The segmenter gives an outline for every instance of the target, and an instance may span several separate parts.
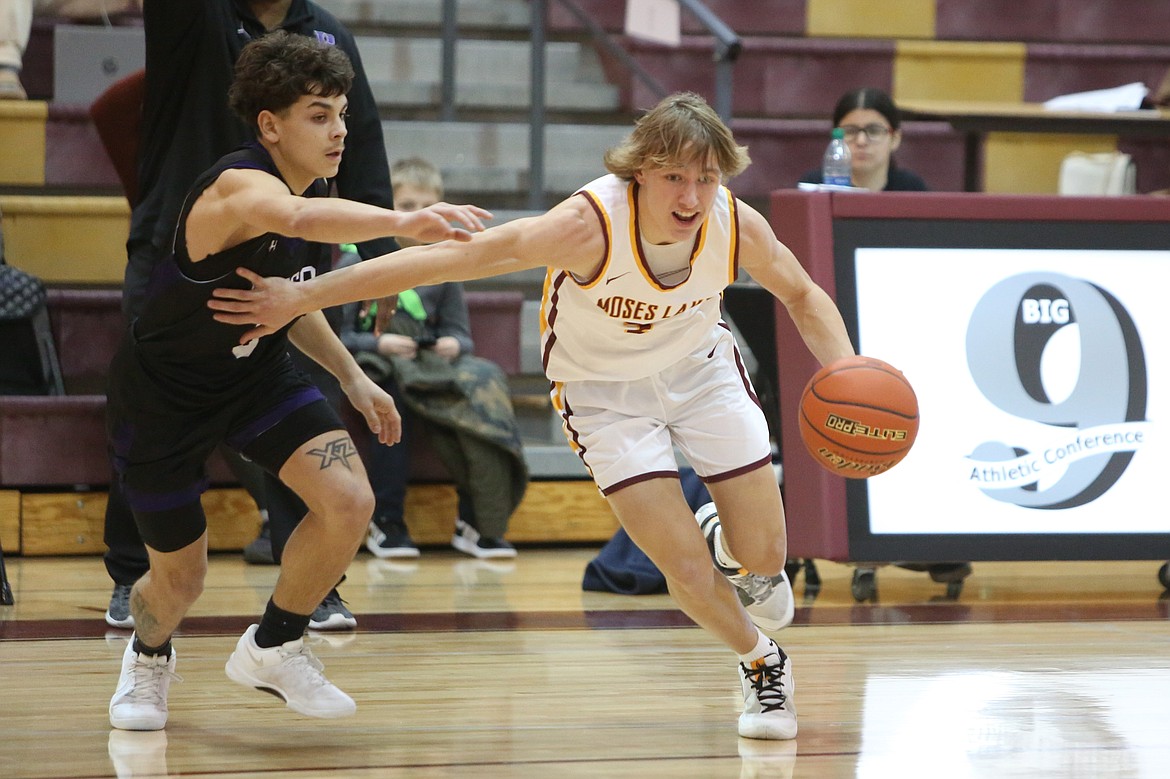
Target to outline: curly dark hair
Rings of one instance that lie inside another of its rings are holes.
[[[331,97],[348,93],[354,77],[353,66],[343,50],[310,37],[279,30],[248,43],[243,49],[235,67],[234,79],[228,94],[229,106],[244,122],[256,130],[259,113],[265,110],[278,113],[295,104],[302,96],[310,94]]]

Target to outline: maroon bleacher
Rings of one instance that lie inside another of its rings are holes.
[[[703,0],[706,7],[740,36],[764,36],[769,35],[802,36],[806,26],[806,0],[755,0],[748,2],[741,0]],[[611,35],[624,31],[625,4],[606,0],[574,0],[575,4]],[[581,30],[575,16],[556,1],[547,4],[549,29],[554,32],[577,32]],[[686,9],[680,9],[681,31],[692,36],[706,34],[705,28]]]
[[[99,194],[119,195],[123,193],[122,183],[103,145],[86,106],[69,106],[50,102],[45,131],[45,184],[50,187],[60,187],[71,190],[79,189]]]
[[[1140,81],[1154,90],[1170,68],[1170,45],[1137,45],[1049,43],[1032,43],[1026,47],[1024,97],[1025,102],[1042,102],[1056,96],[1092,90],[1109,88]]]
[[[828,117],[840,93],[853,86],[868,85],[888,90],[892,89],[895,46],[893,41],[877,40],[801,38],[747,38],[734,68],[733,117],[795,118]],[[676,48],[635,40],[629,40],[629,49],[640,64],[669,91],[693,90],[712,100],[714,96],[716,71],[712,63],[711,39],[689,36]],[[631,83],[634,107],[650,107],[659,100],[638,81]]]
[[[1126,0],[1122,2],[1104,2],[1098,0],[986,0],[936,0],[936,38],[950,40],[1088,43],[1165,43],[1170,25],[1170,5],[1162,0]]]
[[[939,40],[1099,43],[1164,43],[1170,26],[1170,5],[1163,0],[1126,0],[1122,2],[1105,2],[1094,0],[935,0],[935,38]],[[808,0],[705,0],[705,5],[726,24],[743,37],[766,36],[804,36],[807,26]],[[624,25],[625,4],[604,0],[573,0],[609,33],[622,33]],[[557,1],[548,4],[549,26],[555,32],[580,31],[576,18]],[[689,12],[682,10],[681,15],[683,33],[703,35],[704,30]],[[873,38],[881,37],[880,31],[875,30]]]
[[[109,484],[110,470],[106,449],[104,388],[107,370],[122,333],[121,294],[118,289],[85,290],[49,289],[50,318],[67,394],[63,396],[0,396],[0,488],[39,488],[84,485],[101,488]],[[520,371],[520,312],[524,296],[519,292],[467,291],[466,296],[477,353],[498,363],[508,374]],[[423,435],[412,440],[411,477],[414,481],[448,481],[448,477]],[[219,455],[212,456],[208,472],[214,484],[233,484],[237,481]]]

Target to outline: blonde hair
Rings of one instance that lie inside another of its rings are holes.
[[[725,181],[744,171],[750,163],[747,147],[737,144],[730,130],[701,96],[691,92],[680,92],[668,96],[636,122],[633,131],[623,142],[607,151],[604,158],[605,167],[615,175],[628,180],[641,170],[685,164],[713,156]]]
[[[440,200],[445,192],[441,173],[437,167],[427,160],[420,157],[410,157],[394,162],[390,170],[392,187],[407,185],[421,189],[432,190]]]

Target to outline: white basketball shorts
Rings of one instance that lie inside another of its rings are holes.
[[[563,419],[563,429],[571,445],[582,458],[603,495],[637,482],[677,474],[676,446],[704,481],[720,481],[770,463],[771,449],[766,421],[731,333],[721,326],[707,343],[673,365],[649,377],[628,381],[575,381],[554,383],[551,400]]]

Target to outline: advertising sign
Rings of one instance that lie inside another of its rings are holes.
[[[850,548],[854,559],[1157,559],[1170,555],[1170,515],[1161,485],[1170,471],[1170,329],[1169,325],[1170,250],[859,245],[850,249],[846,309],[861,352],[890,362],[904,373],[918,394],[921,423],[916,445],[904,461],[886,474],[848,485]]]

